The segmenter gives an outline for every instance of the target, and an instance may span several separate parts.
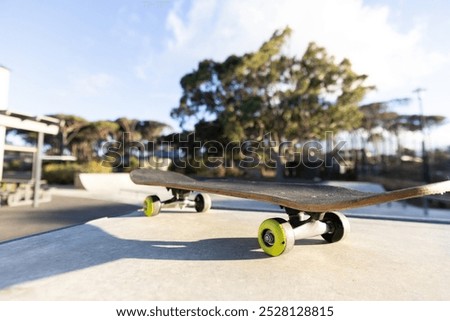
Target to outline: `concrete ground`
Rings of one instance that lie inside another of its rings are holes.
[[[434,224],[422,222],[424,218],[432,222],[450,223],[450,210],[432,210],[425,218],[421,210],[402,203],[395,203],[354,210],[349,213],[352,231],[346,240],[332,244],[325,243],[320,237],[297,241],[293,250],[285,255],[273,258],[266,256],[259,248],[256,237],[259,224],[266,218],[284,215],[277,207],[257,202],[213,195],[214,209],[207,213],[197,214],[192,209],[168,210],[153,218],[144,217],[142,213],[135,210],[149,191],[128,188],[111,193],[65,189],[53,190],[54,198],[75,209],[87,204],[97,204],[84,208],[84,219],[109,216],[51,232],[0,243],[0,300],[450,300],[450,269],[450,224]],[[71,223],[67,209],[56,209],[49,203],[48,221],[67,216],[67,224]],[[163,199],[169,194],[162,188],[153,188]],[[123,216],[112,217],[118,208]],[[23,216],[23,222],[29,221],[32,216]],[[384,215],[391,220],[378,219]]]
[[[112,201],[108,201],[90,198],[86,193],[73,197],[69,195],[53,195],[51,202],[45,203],[41,203],[37,209],[30,206],[7,207],[9,206],[0,207],[0,242],[6,241],[35,234],[84,223],[105,216],[110,217],[122,215],[136,210],[139,206]]]

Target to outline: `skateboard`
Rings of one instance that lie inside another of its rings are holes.
[[[318,236],[331,243],[337,242],[345,238],[350,230],[350,225],[345,215],[338,211],[382,203],[435,194],[442,194],[450,191],[450,180],[436,183],[381,193],[368,193],[340,187],[312,184],[293,184],[270,182],[211,180],[200,181],[178,173],[148,169],[137,169],[130,173],[131,180],[136,184],[166,187],[174,195],[171,199],[163,201],[156,195],[151,195],[144,199],[144,213],[148,216],[156,216],[162,208],[171,207],[194,207],[197,212],[205,212],[209,210],[212,204],[211,199],[207,193],[217,194],[273,203],[283,208],[288,216],[288,220],[281,218],[271,218],[263,221],[258,230],[258,242],[264,252],[271,256],[278,256],[287,252],[292,249],[296,240]],[[199,192],[193,200],[189,200],[190,192]]]

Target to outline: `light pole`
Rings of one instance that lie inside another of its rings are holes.
[[[426,183],[430,183],[430,178],[429,163],[428,154],[426,149],[425,140],[426,136],[425,131],[426,124],[425,122],[425,118],[423,110],[423,104],[421,96],[421,92],[426,90],[422,88],[416,88],[413,92],[417,94],[418,101],[420,113],[420,127],[422,135],[422,161],[423,179]],[[423,199],[424,214],[428,216],[428,201],[425,196]]]

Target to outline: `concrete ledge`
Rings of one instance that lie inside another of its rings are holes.
[[[445,281],[450,278],[450,260],[450,225],[351,219],[352,229],[350,237],[343,242],[328,244],[319,238],[298,241],[296,246],[289,254],[271,259],[261,252],[256,242],[256,232],[263,219],[280,214],[230,210],[214,210],[203,215],[188,210],[166,212],[151,219],[145,217],[139,212],[123,217],[96,220],[82,225],[0,245],[0,300],[450,300],[450,289]]]
[[[166,188],[141,185],[138,185],[131,181],[129,173],[80,173],[77,180],[81,188],[88,192],[91,197],[99,199],[104,199],[115,200],[126,203],[137,203],[142,204],[143,199],[147,195],[156,193],[164,196],[165,197],[171,197],[171,193],[167,192]]]
[[[121,189],[129,189],[133,188],[138,189],[142,189],[142,186],[136,185],[131,181],[129,173],[80,173],[78,176],[79,182],[84,189],[88,191],[97,193],[102,192],[106,192],[111,193],[119,191]]]

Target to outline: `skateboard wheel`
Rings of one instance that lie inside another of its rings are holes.
[[[338,212],[326,212],[322,221],[322,222],[326,223],[329,227],[330,231],[321,235],[323,239],[330,243],[338,242],[346,237],[350,231],[350,225],[348,220],[346,216]]]
[[[266,220],[260,225],[258,233],[258,242],[260,246],[265,253],[270,256],[278,256],[282,254],[286,253],[293,248],[295,242],[295,238],[293,229],[289,223],[285,220],[281,218],[273,218]]]
[[[211,208],[212,202],[210,196],[207,194],[197,194],[194,200],[195,202],[195,210],[198,212],[206,212]]]
[[[154,195],[152,195],[147,197],[144,201],[144,208],[143,208],[145,215],[149,217],[155,216],[160,213],[161,206],[161,202],[158,196]]]

